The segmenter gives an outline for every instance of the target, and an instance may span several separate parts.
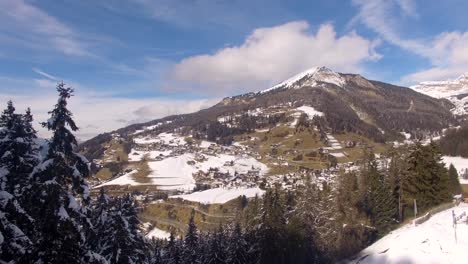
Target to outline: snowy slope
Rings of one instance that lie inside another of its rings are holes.
[[[214,188],[216,189],[211,189],[199,192],[195,192],[190,194],[184,195],[179,195],[169,197],[171,198],[181,198],[185,200],[207,204],[223,204],[240,196],[244,195],[248,198],[254,197],[257,195],[262,196],[265,191],[258,188]]]
[[[364,250],[360,254],[360,258],[349,263],[375,264],[391,263],[468,263],[468,224],[462,222],[466,219],[466,215],[462,220],[458,222],[456,231],[458,240],[455,242],[452,214],[453,209],[458,217],[464,212],[468,213],[468,204],[463,203],[456,207],[446,210],[434,215],[426,222],[420,225],[416,226],[409,224],[392,232]]]
[[[307,70],[296,75],[274,86],[260,92],[260,94],[268,92],[280,88],[295,88],[295,84],[306,77],[310,83],[310,84],[317,85],[317,82],[321,82],[333,84],[342,87],[345,83],[345,79],[340,76],[340,74],[333,71],[325,67],[316,67]]]
[[[152,238],[159,239],[169,239],[170,235],[170,233],[166,231],[159,229],[155,227],[145,236],[150,239]]]
[[[435,81],[421,82],[420,84],[410,87],[412,89],[416,91],[427,95],[436,98],[445,98],[451,101],[456,107],[451,111],[457,115],[461,115],[468,114],[468,72],[454,80],[439,81]]]
[[[152,161],[148,162],[151,171],[148,177],[151,181],[148,183],[139,183],[133,180],[132,174],[137,172],[133,171],[96,187],[115,185],[157,185],[160,190],[192,190],[195,186],[195,181],[192,174],[199,171],[207,172],[211,168],[218,168],[220,172],[234,174],[234,172],[242,173],[246,173],[253,168],[258,169],[262,176],[268,171],[268,167],[264,164],[251,157],[245,156],[239,156],[224,154],[213,156],[206,155],[206,160],[199,162],[195,162],[195,154],[187,153],[182,155],[169,157],[159,161]],[[225,164],[233,160],[233,166]]]

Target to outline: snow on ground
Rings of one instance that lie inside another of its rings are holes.
[[[402,134],[404,136],[406,140],[409,140],[411,138],[411,134],[406,132],[400,132],[400,134]]]
[[[202,148],[206,149],[210,147],[213,143],[208,141],[204,141],[204,140],[200,142],[199,147]]]
[[[255,131],[260,133],[267,132],[271,129],[267,128],[264,128],[266,129],[255,129]]]
[[[145,236],[150,239],[152,238],[159,239],[169,239],[170,235],[170,233],[163,230],[159,229],[155,227]]]
[[[311,119],[315,116],[322,116],[325,114],[321,112],[310,106],[302,106],[295,109],[297,112],[291,115],[295,118],[294,119],[289,126],[289,127],[294,128],[296,127],[298,120],[301,114],[301,112],[307,114],[309,119]]]
[[[192,176],[193,173],[197,171],[195,167],[187,163],[193,159],[193,154],[185,154],[180,156],[172,157],[159,161],[152,162],[148,162],[151,172],[148,177],[152,179],[152,184],[158,185],[158,188],[165,190],[192,190],[195,186],[195,181]]]
[[[334,84],[340,87],[343,87],[346,81],[337,73],[325,67],[316,67],[307,70],[296,75],[272,87],[265,90],[258,92],[261,94],[280,88],[284,87],[285,88],[291,88],[295,86],[297,82],[306,77],[309,77],[313,81],[313,85],[317,85],[317,82],[321,82]]]
[[[284,87],[288,88],[298,81],[305,77],[309,75],[313,75],[317,70],[319,68],[311,68],[292,77],[272,87],[267,89],[260,92],[261,94],[274,90],[278,88]]]
[[[337,150],[342,149],[342,147],[338,140],[332,135],[330,134],[328,134],[326,135],[328,143],[331,146],[323,149],[333,150]]]
[[[146,131],[153,130],[156,128],[161,126],[165,124],[169,124],[172,123],[172,120],[168,120],[170,121],[160,122],[155,124],[155,125],[144,127],[143,129],[137,130],[131,135],[136,135]]]
[[[338,158],[346,157],[346,154],[341,152],[337,153],[328,153],[331,155]]]
[[[160,142],[170,146],[178,146],[186,144],[185,138],[179,136],[172,133],[160,133],[159,135],[155,136],[144,137],[140,137],[134,138],[135,143],[144,145],[147,144],[158,143]]]
[[[218,168],[220,172],[234,174],[234,172],[242,173],[246,173],[250,170],[255,169],[260,171],[260,175],[264,175],[268,171],[268,167],[264,164],[249,156],[237,156],[225,154],[221,154],[216,156],[205,155],[206,160],[199,162],[195,162],[195,154],[188,153],[178,156],[168,157],[159,161],[152,161],[148,162],[151,171],[148,177],[152,181],[142,184],[134,181],[131,176],[136,170],[101,185],[99,186],[112,185],[157,185],[159,189],[166,190],[192,190],[195,186],[195,181],[192,174],[200,170],[206,172],[211,168]],[[233,161],[233,165],[227,164]]]
[[[103,186],[112,185],[141,185],[141,183],[136,182],[131,175],[137,172],[137,170],[134,170],[121,176],[115,179],[95,187],[93,188],[99,188]]]
[[[132,149],[133,150],[129,153],[128,158],[129,161],[134,162],[141,161],[145,155],[149,155],[147,156],[151,159],[154,159],[160,155],[165,156],[169,155],[172,151],[171,150],[161,151],[139,151]]]
[[[458,157],[446,156],[441,157],[448,168],[452,163],[457,170],[459,175],[461,176],[464,172],[468,170],[468,158]],[[460,183],[464,184],[468,184],[468,180],[467,180],[460,178]]]
[[[459,221],[456,226],[457,242],[455,240],[453,224],[452,209],[458,217],[464,212],[468,213],[468,204],[463,203],[458,206],[441,212],[431,217],[428,221],[417,226],[409,224],[398,229],[392,232],[364,250],[360,254],[361,258],[350,263],[372,264],[377,263],[452,263],[468,263],[468,224]]]
[[[195,192],[190,194],[184,195],[177,195],[169,197],[171,198],[181,198],[185,200],[207,204],[223,204],[240,196],[244,195],[248,198],[255,197],[256,195],[261,196],[266,192],[262,190],[257,187],[255,188],[229,188],[231,189],[219,188],[211,189],[199,192]]]
[[[300,111],[308,115],[310,119],[314,117],[315,116],[322,116],[325,114],[322,112],[318,111],[314,108],[310,106],[302,106],[295,109],[299,111]]]

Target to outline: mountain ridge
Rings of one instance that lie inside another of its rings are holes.
[[[314,124],[320,126],[322,131],[334,133],[353,132],[367,137],[378,142],[382,142],[402,139],[400,131],[411,133],[420,137],[431,134],[437,135],[441,130],[456,122],[449,110],[453,106],[449,101],[442,99],[436,99],[408,88],[376,81],[369,80],[358,74],[345,74],[335,72],[325,67],[315,67],[298,74],[276,85],[264,90],[224,98],[218,103],[208,108],[194,113],[170,116],[139,124],[134,124],[96,137],[82,144],[86,146],[108,139],[110,134],[116,133],[124,137],[132,138],[137,131],[141,134],[155,134],[175,130],[183,130],[187,133],[196,134],[203,138],[207,138],[207,132],[206,127],[212,126],[216,123],[231,135],[246,133],[246,130],[238,129],[240,123],[253,122],[247,130],[268,127],[268,119],[275,118],[281,123],[289,123],[295,118],[290,116],[290,112],[301,106],[309,106],[325,115],[315,118]],[[253,114],[257,109],[261,109],[261,113]],[[273,109],[281,107],[281,111]]]
[[[427,95],[436,98],[444,98],[450,101],[455,105],[451,110],[454,114],[459,116],[463,116],[468,114],[468,72],[461,75],[457,78],[453,80],[433,81],[425,81],[418,84],[410,87],[412,89],[416,91]]]

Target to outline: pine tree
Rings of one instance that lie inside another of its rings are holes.
[[[56,170],[59,169],[59,173],[54,173],[56,174],[48,177],[54,179],[60,184],[66,186],[70,186],[69,190],[75,195],[80,195],[86,203],[89,198],[89,189],[85,179],[89,174],[88,162],[85,157],[79,154],[74,151],[77,145],[77,141],[72,132],[79,130],[72,118],[73,114],[67,109],[67,100],[73,96],[74,89],[67,87],[63,82],[58,84],[57,89],[59,96],[58,102],[53,110],[49,112],[51,116],[47,122],[41,123],[44,127],[53,132],[53,136],[49,145],[49,149],[47,158],[53,162],[53,166]],[[71,128],[71,132],[67,127]]]
[[[97,252],[102,252],[103,247],[106,241],[104,240],[107,239],[105,235],[109,227],[107,226],[109,218],[111,216],[112,202],[109,196],[105,194],[104,188],[100,188],[100,193],[93,205],[92,210],[91,222],[93,227],[88,235],[89,241],[90,246]]]
[[[234,229],[230,235],[228,244],[226,262],[228,264],[240,264],[251,263],[251,258],[249,255],[249,246],[242,231],[239,223],[236,223]]]
[[[23,115],[15,114],[15,108],[10,100],[7,107],[0,117],[0,233],[3,237],[0,249],[0,259],[6,261],[13,260],[17,260],[31,253],[32,237],[34,231],[33,220],[20,204],[24,190],[29,186],[30,182],[29,174],[37,162],[33,141],[35,137],[35,131],[26,129],[30,124],[32,117],[29,110],[27,114],[28,119],[24,119]]]
[[[407,160],[408,164],[407,174],[403,185],[403,197],[406,204],[410,209],[413,203],[413,199],[417,201],[419,211],[423,211],[441,203],[444,202],[450,201],[449,179],[447,170],[442,161],[442,155],[436,145],[432,143],[427,146],[423,146],[418,143],[412,147],[411,152]]]
[[[361,170],[361,174],[363,186],[362,189],[363,193],[362,200],[362,207],[364,211],[370,219],[371,224],[376,228],[379,235],[386,234],[396,222],[394,218],[396,213],[397,207],[388,183],[383,174],[379,172],[377,162],[373,153],[366,153]]]
[[[151,264],[160,264],[164,262],[163,255],[162,240],[156,239],[153,238],[150,244],[151,252],[151,258],[149,262]]]
[[[285,259],[285,249],[282,245],[285,240],[285,228],[286,223],[284,203],[281,195],[279,186],[275,186],[275,188],[267,190],[263,198],[263,202],[261,224],[257,233],[258,244],[260,263],[284,263]]]
[[[208,236],[208,247],[204,257],[202,263],[213,264],[221,264],[226,263],[227,248],[226,243],[227,238],[224,233],[221,227],[220,228],[220,229],[212,234],[211,236]]]
[[[0,261],[7,263],[11,263],[24,257],[25,255],[30,254],[30,250],[32,243],[28,235],[23,232],[24,228],[28,226],[32,226],[33,222],[29,215],[23,210],[14,196],[5,191],[0,191]]]
[[[139,221],[136,219],[137,215],[133,198],[129,195],[122,198],[117,198],[112,201],[113,206],[109,209],[104,219],[100,220],[105,222],[99,226],[102,228],[96,232],[99,236],[99,253],[110,263],[117,263],[121,264],[128,263],[149,263],[150,256],[148,244],[145,239],[141,234],[139,228]]]
[[[457,171],[453,164],[450,164],[448,172],[448,176],[450,181],[450,191],[452,195],[457,195],[461,193],[462,192],[461,187],[459,180],[459,176]]]
[[[33,173],[34,186],[30,188],[30,198],[27,202],[30,212],[35,221],[37,233],[35,237],[35,250],[30,257],[30,262],[57,263],[78,263],[96,261],[100,258],[89,249],[85,234],[89,233],[86,229],[91,228],[89,224],[87,204],[89,200],[89,190],[85,178],[89,175],[89,171],[86,159],[74,151],[77,143],[72,132],[78,129],[72,118],[72,114],[67,108],[67,101],[73,94],[73,88],[67,88],[62,82],[56,87],[60,97],[53,110],[49,112],[51,118],[42,125],[54,133],[48,145],[48,152],[43,162],[37,167]]]
[[[180,240],[176,239],[173,231],[171,231],[170,235],[169,240],[165,248],[165,253],[163,256],[163,263],[172,264],[178,264],[182,263],[181,254],[182,256],[182,246],[180,242]]]
[[[394,202],[398,206],[394,218],[401,222],[403,217],[402,207],[402,203],[403,197],[402,198],[403,191],[402,186],[406,176],[407,164],[407,147],[402,147],[399,149],[392,148],[386,153],[386,157],[389,161],[388,166],[385,168],[387,172],[388,176],[388,182],[389,186]]]
[[[2,168],[6,170],[5,174],[1,179],[2,189],[18,197],[23,193],[25,188],[30,185],[30,179],[29,175],[38,162],[36,152],[37,150],[33,140],[36,138],[36,132],[33,128],[31,123],[33,119],[29,109],[27,110],[26,115],[16,114],[13,104],[10,100],[8,106],[0,117],[1,130],[0,133],[0,163]]]
[[[194,218],[195,216],[195,212],[196,211],[192,210],[188,226],[188,230],[184,240],[184,246],[182,259],[182,263],[200,263],[198,254],[199,244],[198,245],[199,237],[198,233]]]

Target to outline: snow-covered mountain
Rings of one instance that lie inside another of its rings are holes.
[[[272,91],[276,89],[283,88],[299,88],[305,85],[316,86],[320,82],[325,83],[334,84],[340,87],[344,85],[346,80],[338,73],[328,68],[321,66],[323,67],[317,67],[311,68],[296,75],[274,86],[264,90],[263,90],[258,93],[264,93]],[[306,83],[299,82],[304,79]]]
[[[414,86],[409,87],[416,91],[427,95],[436,98],[445,98],[451,101],[455,106],[451,111],[456,115],[464,115],[468,114],[468,73],[466,73],[454,80],[436,81],[430,81],[422,82]]]

